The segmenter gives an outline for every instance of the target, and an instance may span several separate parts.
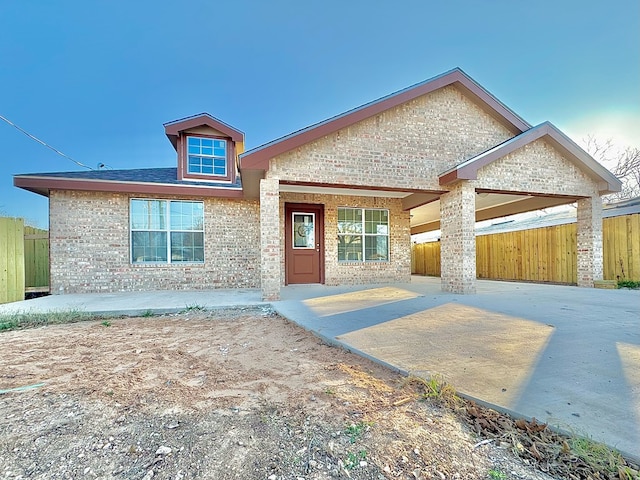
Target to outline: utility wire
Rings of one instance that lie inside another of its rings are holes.
[[[56,153],[80,166],[88,169],[92,170],[94,169],[82,163],[77,161],[69,156],[60,151],[43,141],[28,132],[19,126],[15,124],[8,119],[1,115],[0,114],[0,119],[4,121],[18,130],[27,136],[36,141],[42,145],[52,150]]]

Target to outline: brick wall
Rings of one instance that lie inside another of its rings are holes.
[[[325,284],[330,285],[383,283],[388,282],[409,282],[411,275],[411,251],[409,217],[409,212],[402,210],[400,199],[375,197],[327,195],[280,192],[280,231],[284,233],[284,206],[286,202],[299,203],[323,204],[325,216],[324,220],[325,264]],[[337,213],[338,207],[376,208],[389,210],[389,262],[368,263],[362,262],[338,262],[337,219]],[[284,235],[281,235],[281,258],[284,259]],[[285,278],[284,261],[281,266],[281,277],[283,283]]]
[[[577,280],[578,286],[585,287],[594,287],[594,281],[603,279],[603,259],[602,228],[603,224],[602,215],[602,202],[601,197],[597,196],[578,200],[577,205]]]
[[[438,175],[451,167],[512,137],[510,132],[453,86],[448,86],[382,113],[275,158],[271,162],[269,175],[284,180],[436,190],[443,190],[438,183]]]
[[[260,183],[260,221],[261,279],[262,297],[264,301],[278,300],[283,276],[280,270],[284,257],[281,251],[280,244],[283,228],[280,224],[279,183],[276,179],[262,179]]]
[[[50,195],[50,231],[51,287],[52,294],[176,289],[255,288],[260,287],[259,224],[259,207],[257,201],[210,198],[204,199],[205,221],[205,265],[134,265],[130,263],[129,242],[129,198],[148,198],[143,195],[92,192],[52,191]],[[203,200],[195,197],[162,197],[164,199]]]
[[[563,156],[543,139],[539,139],[484,167],[478,171],[478,180],[473,182],[475,187],[520,192],[530,192],[561,195],[568,195],[587,196],[598,195],[596,185],[593,180]]]
[[[475,190],[469,182],[458,182],[452,187],[451,191],[441,196],[440,203],[441,225],[441,283],[443,291],[455,293],[475,293],[476,267],[475,216]]]

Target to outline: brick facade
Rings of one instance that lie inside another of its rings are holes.
[[[284,232],[284,203],[304,203],[324,205],[325,284],[330,285],[383,283],[388,282],[409,282],[411,275],[411,244],[409,218],[409,212],[403,211],[400,200],[391,198],[338,195],[307,194],[284,192],[280,194],[280,232]],[[389,209],[389,262],[338,262],[337,219],[338,207]],[[284,234],[280,239],[280,257],[284,259]],[[285,266],[283,261],[281,267],[282,285],[285,278]]]
[[[473,102],[459,83],[452,83],[352,122],[297,143],[286,144],[287,139],[271,143],[288,145],[280,150],[269,150],[255,163],[250,162],[241,188],[239,184],[233,195],[259,196],[247,186],[260,179],[259,198],[254,200],[210,197],[157,196],[68,190],[61,186],[50,189],[51,293],[100,292],[137,290],[235,288],[261,288],[264,300],[278,300],[281,286],[285,284],[285,225],[284,210],[286,202],[324,204],[324,278],[327,285],[410,281],[411,266],[410,211],[402,209],[402,200],[387,192],[441,194],[442,288],[447,292],[470,293],[475,292],[475,189],[583,198],[578,204],[578,284],[593,286],[593,281],[602,277],[601,210],[598,183],[586,174],[577,155],[573,162],[545,140],[540,138],[478,169],[476,180],[461,180],[443,187],[438,178],[445,172],[511,138],[528,125],[524,122],[498,121],[499,111],[477,99]],[[205,213],[205,264],[137,265],[130,262],[129,198],[156,198],[204,201]],[[389,209],[389,262],[338,262],[337,215],[339,207],[380,208]],[[199,191],[191,185],[171,185],[181,190],[158,190],[180,195]],[[328,186],[345,193],[331,194],[321,192]],[[370,196],[377,189],[381,195]]]
[[[481,168],[478,172],[478,179],[472,182],[475,188],[483,188],[496,190],[557,195],[590,196],[597,195],[597,186],[593,180],[569,160],[564,157],[543,139],[539,139]]]
[[[490,148],[514,135],[452,85],[423,96],[277,157],[270,162],[269,174],[282,180],[368,186],[433,190],[443,190],[438,183],[439,174],[461,162]]]
[[[130,263],[129,214],[129,198],[158,198],[174,200],[204,200],[196,197],[149,197],[128,194],[70,191],[50,191],[50,224],[51,292],[55,294],[123,291],[208,289],[219,288],[258,288],[260,284],[259,206],[257,201],[210,198],[204,199],[205,223],[205,264],[139,265]]]
[[[513,136],[511,132],[453,86],[448,86],[389,110],[279,156],[271,160],[267,178],[280,181],[305,182],[411,189],[442,190],[438,182],[438,175],[445,170]],[[402,210],[401,199],[384,198],[384,192],[378,197],[289,193],[281,192],[280,197],[280,284],[285,283],[284,206],[286,202],[323,204],[325,208],[325,283],[329,285],[410,281],[411,264],[410,229],[410,213]],[[369,208],[388,208],[390,213],[390,262],[371,263],[359,262],[337,262],[337,210],[338,206]],[[273,297],[273,277],[266,279],[263,274],[263,297]],[[271,256],[263,259],[262,268],[272,268]],[[473,288],[465,282],[465,292]]]

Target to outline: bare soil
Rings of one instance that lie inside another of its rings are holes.
[[[319,339],[267,310],[208,311],[149,318],[124,318],[45,327],[0,333],[0,390],[41,385],[0,394],[0,479],[74,479],[317,479],[340,478],[369,479],[549,479],[529,461],[512,455],[512,444],[498,441],[482,442],[477,423],[485,417],[467,404],[465,416],[432,400],[422,400],[416,384],[381,366],[343,350],[323,344]]]

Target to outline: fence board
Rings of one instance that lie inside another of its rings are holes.
[[[0,218],[0,303],[6,303],[24,299],[24,283],[25,279],[24,274],[24,247],[23,243],[24,231],[24,223],[22,219],[14,218]]]
[[[24,238],[25,260],[25,285],[27,289],[31,289],[39,287],[47,287],[49,284],[49,246],[48,231],[27,226],[26,225]]]
[[[480,236],[476,236],[476,269],[478,278],[577,284],[577,244],[576,223]],[[640,281],[640,213],[603,219],[603,255],[605,280],[627,280]],[[440,276],[440,242],[429,242],[413,245],[412,254],[417,260],[411,264],[416,266],[411,273]]]
[[[603,248],[605,260],[604,271],[605,279],[640,281],[640,214],[634,214],[604,219],[603,225],[603,229],[606,233],[603,236]]]
[[[630,215],[627,221],[629,226],[628,231],[628,235],[631,240],[630,250],[627,255],[630,260],[629,270],[631,279],[636,279],[640,278],[640,215]]]

